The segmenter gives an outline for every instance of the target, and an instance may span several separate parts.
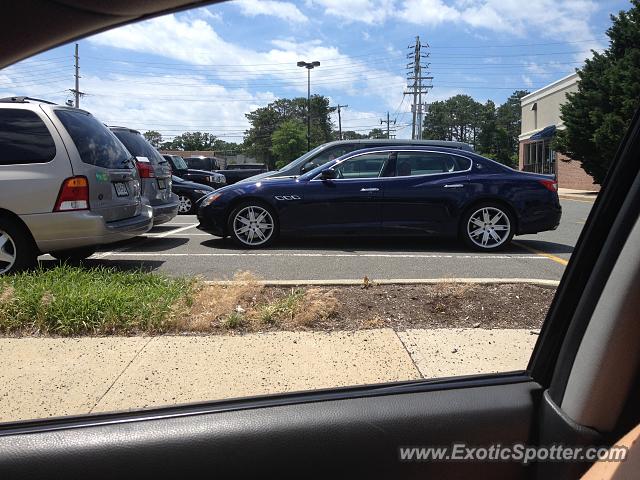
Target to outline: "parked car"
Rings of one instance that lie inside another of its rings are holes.
[[[186,162],[181,156],[175,155],[165,155],[162,156],[169,162],[173,174],[184,180],[195,182],[195,183],[207,185],[215,189],[220,188],[226,185],[226,178],[221,174],[210,171],[193,169],[189,168]]]
[[[498,250],[508,244],[514,234],[523,234],[555,229],[559,224],[561,213],[556,181],[552,176],[520,172],[468,151],[444,147],[387,146],[353,152],[319,167],[297,178],[273,178],[239,184],[218,190],[201,201],[198,213],[199,229],[221,237],[230,236],[244,248],[265,247],[281,235],[334,235],[363,234],[458,236],[471,248],[486,251]]]
[[[223,170],[221,161],[214,157],[195,157],[185,157],[185,160],[189,167],[199,169],[212,171],[224,175],[227,186],[238,182],[250,177],[263,173],[267,171],[265,167],[258,164],[252,164],[258,167],[247,168],[245,165],[228,165]]]
[[[179,202],[177,196],[171,192],[171,169],[169,164],[160,154],[138,131],[124,127],[113,126],[111,130],[135,158],[142,185],[142,193],[149,201],[153,209],[154,225],[158,225],[169,221],[177,215]]]
[[[279,177],[291,177],[301,175],[321,165],[341,156],[356,150],[378,147],[398,145],[431,146],[440,146],[473,152],[473,147],[467,143],[450,141],[428,140],[377,139],[363,139],[359,140],[345,140],[329,142],[321,145],[311,150],[282,168],[278,170],[263,173],[247,178],[241,181],[254,182],[264,178]]]
[[[195,213],[197,203],[203,197],[215,191],[215,189],[207,185],[191,182],[177,176],[173,174],[172,179],[172,190],[178,197],[179,201],[178,214],[191,214]]]
[[[0,98],[0,275],[34,266],[38,254],[48,253],[61,260],[74,260],[86,258],[95,252],[96,246],[131,238],[148,231],[152,226],[152,209],[141,197],[140,179],[131,155],[117,138],[99,121],[88,112],[26,97]]]

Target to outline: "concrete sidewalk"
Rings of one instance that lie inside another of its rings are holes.
[[[394,331],[390,328],[350,332],[283,332],[228,336],[91,337],[87,338],[0,338],[0,421],[133,409],[200,401],[333,387],[521,369],[525,368],[538,335],[527,330],[445,329]]]

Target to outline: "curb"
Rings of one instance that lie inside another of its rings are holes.
[[[455,283],[486,284],[526,284],[558,287],[559,280],[515,278],[433,278],[431,279],[370,279],[369,282],[374,285],[413,285],[432,284]],[[364,279],[345,279],[323,280],[259,280],[255,282],[261,285],[268,286],[359,286],[364,284]],[[208,285],[233,285],[247,283],[242,281],[226,280],[213,281],[209,280],[203,282]]]
[[[578,195],[566,194],[559,194],[558,196],[560,199],[575,200],[584,202],[593,203],[595,202],[595,197]]]

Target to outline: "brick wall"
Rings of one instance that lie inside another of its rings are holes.
[[[568,157],[556,152],[556,165],[558,181],[558,187],[580,190],[598,191],[600,190],[600,186],[593,183],[593,179],[585,172],[577,161],[566,161]]]

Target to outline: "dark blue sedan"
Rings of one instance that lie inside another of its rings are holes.
[[[514,234],[526,234],[555,229],[559,223],[561,214],[556,181],[552,176],[520,172],[473,153],[450,148],[395,146],[354,151],[296,178],[277,178],[224,187],[204,198],[198,211],[199,229],[223,237],[230,236],[241,246],[247,248],[265,247],[281,236],[342,235],[410,235],[460,237],[470,248],[487,251],[496,250],[508,244]]]

